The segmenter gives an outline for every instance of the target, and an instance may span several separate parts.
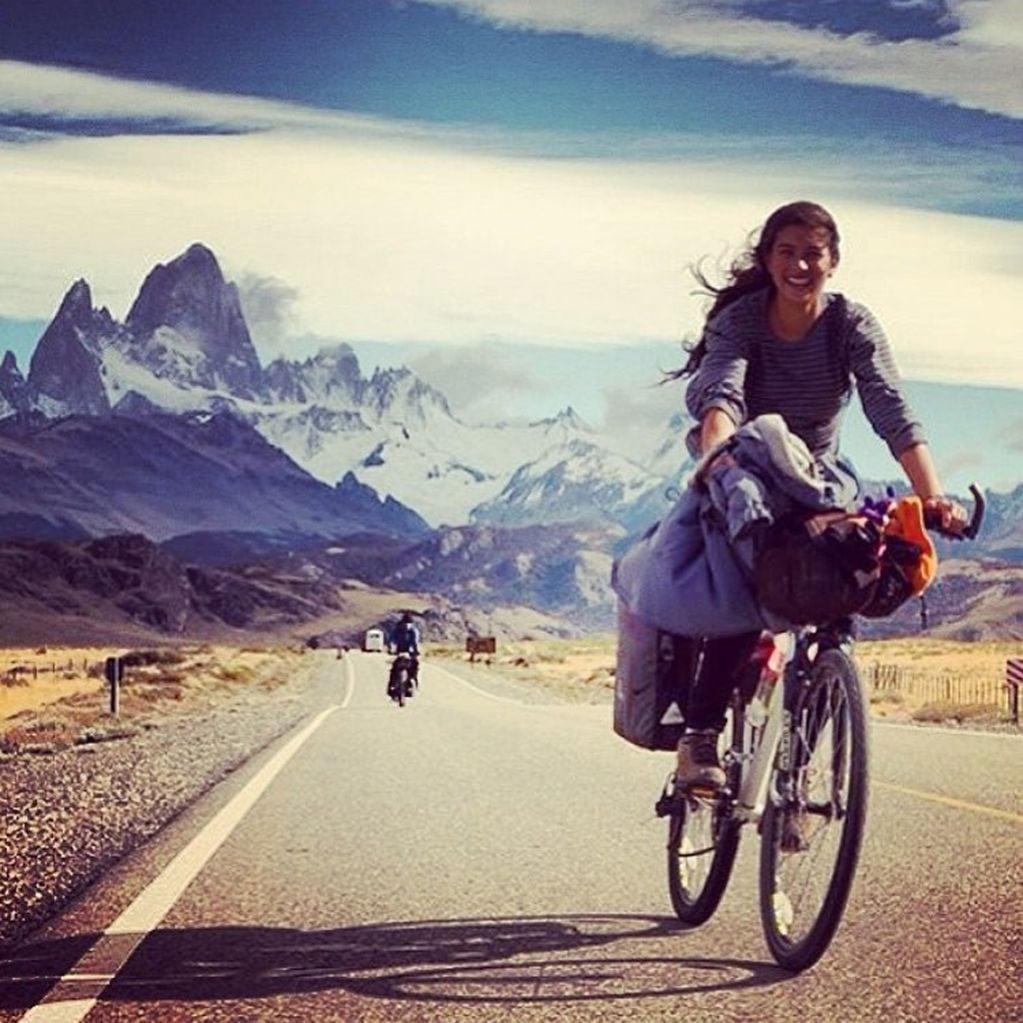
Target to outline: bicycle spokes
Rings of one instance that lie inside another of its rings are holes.
[[[792,808],[795,813],[802,812],[809,821],[822,818],[828,822],[842,818],[847,800],[849,742],[848,737],[846,700],[843,689],[838,686],[823,686],[800,715],[796,725],[797,762],[792,785]]]
[[[834,932],[852,880],[864,818],[866,773],[866,738],[863,703],[853,665],[845,656],[834,650],[820,658],[807,689],[794,710],[789,762],[781,768],[765,818],[761,865],[762,915],[768,940],[777,959],[785,965],[801,969],[818,958]]]
[[[848,774],[846,761],[849,745],[844,734],[844,696],[839,688],[823,687],[801,710],[797,719],[795,740],[796,762],[780,806],[781,824],[777,839],[782,856],[778,864],[778,890],[783,891],[791,905],[792,921],[790,929],[811,925],[830,881],[841,838],[840,822],[847,797],[842,785]]]
[[[732,816],[732,795],[738,779],[737,767],[726,760],[729,787],[725,792],[707,797],[688,792],[672,793],[669,806],[670,819],[667,855],[669,890],[673,906],[678,917],[685,922],[694,925],[704,922],[715,910],[727,885],[738,846],[739,826]],[[742,731],[742,707],[736,704],[729,716],[729,722],[721,738],[722,753]]]

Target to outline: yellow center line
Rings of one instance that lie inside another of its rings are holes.
[[[881,788],[945,805],[958,809],[967,810],[1023,824],[1023,815],[1015,812],[958,799],[927,791],[881,781],[872,781],[872,786]]]

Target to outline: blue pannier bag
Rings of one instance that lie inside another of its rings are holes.
[[[618,632],[613,719],[613,730],[630,743],[649,750],[675,750],[683,729],[684,692],[691,669],[692,643],[684,638],[644,624],[619,601],[618,610]],[[679,660],[685,658],[687,663],[680,665]]]

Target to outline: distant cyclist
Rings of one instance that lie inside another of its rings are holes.
[[[391,635],[389,645],[392,651],[398,655],[406,655],[410,660],[409,673],[409,680],[413,685],[418,686],[420,643],[420,632],[413,622],[410,612],[404,612]]]

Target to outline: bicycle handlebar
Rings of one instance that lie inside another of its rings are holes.
[[[973,498],[973,508],[968,524],[959,532],[942,529],[940,516],[932,510],[925,510],[924,523],[927,528],[939,533],[943,536],[952,539],[974,539],[978,534],[983,518],[986,506],[984,498],[976,484],[970,484],[969,489]]]

